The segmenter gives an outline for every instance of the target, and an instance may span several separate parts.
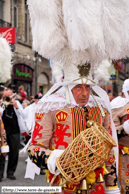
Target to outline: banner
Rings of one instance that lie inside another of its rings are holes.
[[[16,39],[16,35],[15,28],[13,27],[0,27],[0,37],[1,37],[5,38],[8,42],[10,44],[15,44]]]

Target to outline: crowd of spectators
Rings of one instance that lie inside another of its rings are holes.
[[[36,95],[34,96],[30,96],[28,97],[23,85],[21,85],[20,87],[19,85],[18,92],[15,96],[15,100],[19,101],[22,106],[24,110],[25,115],[26,115],[24,119],[22,118],[20,119],[23,119],[24,127],[27,128],[27,133],[24,132],[23,135],[21,132],[20,139],[20,148],[25,145],[28,141],[31,135],[32,130],[33,126],[34,118],[34,113],[33,109],[34,107],[43,96],[41,93],[34,94]],[[0,99],[2,99],[3,93],[3,91],[0,91]]]
[[[26,91],[25,92],[24,87],[22,84],[20,87],[19,85],[18,92],[16,95],[15,99],[17,100],[22,104],[23,108],[25,108],[33,103],[36,103],[37,105],[38,100],[44,96],[40,93],[35,94],[35,96],[29,96],[28,98]]]

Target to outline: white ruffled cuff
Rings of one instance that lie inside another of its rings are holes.
[[[129,120],[128,120],[124,122],[124,128],[126,133],[129,134]]]
[[[120,189],[119,188],[116,188],[112,189],[105,189],[105,194],[120,194]]]
[[[6,146],[1,146],[1,153],[8,153],[9,151],[9,146],[8,145]]]
[[[50,156],[47,161],[47,166],[49,170],[52,174],[59,175],[60,173],[61,172],[57,169],[56,168],[56,158],[60,156],[64,150],[55,149]]]

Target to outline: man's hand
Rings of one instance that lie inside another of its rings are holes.
[[[18,108],[18,106],[16,101],[13,97],[11,103],[17,110]]]
[[[56,158],[60,156],[64,150],[54,149],[56,150],[52,151],[52,153],[49,157],[47,161],[47,166],[49,170],[52,174],[59,175],[60,173],[60,172],[56,167]]]

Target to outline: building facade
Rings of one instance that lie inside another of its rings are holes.
[[[35,52],[32,49],[32,39],[30,23],[28,8],[26,0],[0,0],[0,29],[4,27],[15,27],[16,37],[15,44],[11,44],[11,47],[13,52],[12,63],[12,67],[11,78],[8,82],[4,84],[6,87],[10,87],[12,88],[14,92],[18,92],[18,86],[23,85],[28,96],[35,95],[35,93],[40,92],[44,95],[48,90],[51,86],[50,84],[51,78],[51,70],[50,65],[48,60],[40,56]],[[9,38],[9,30],[8,33],[6,32],[6,33]]]
[[[109,69],[110,78],[109,82],[104,86],[103,87],[106,91],[108,93],[112,93],[114,96],[115,97],[119,95],[121,95],[122,91],[122,86],[125,79],[129,79],[129,58],[124,58],[126,59],[121,59],[112,61],[112,64],[110,70]]]

